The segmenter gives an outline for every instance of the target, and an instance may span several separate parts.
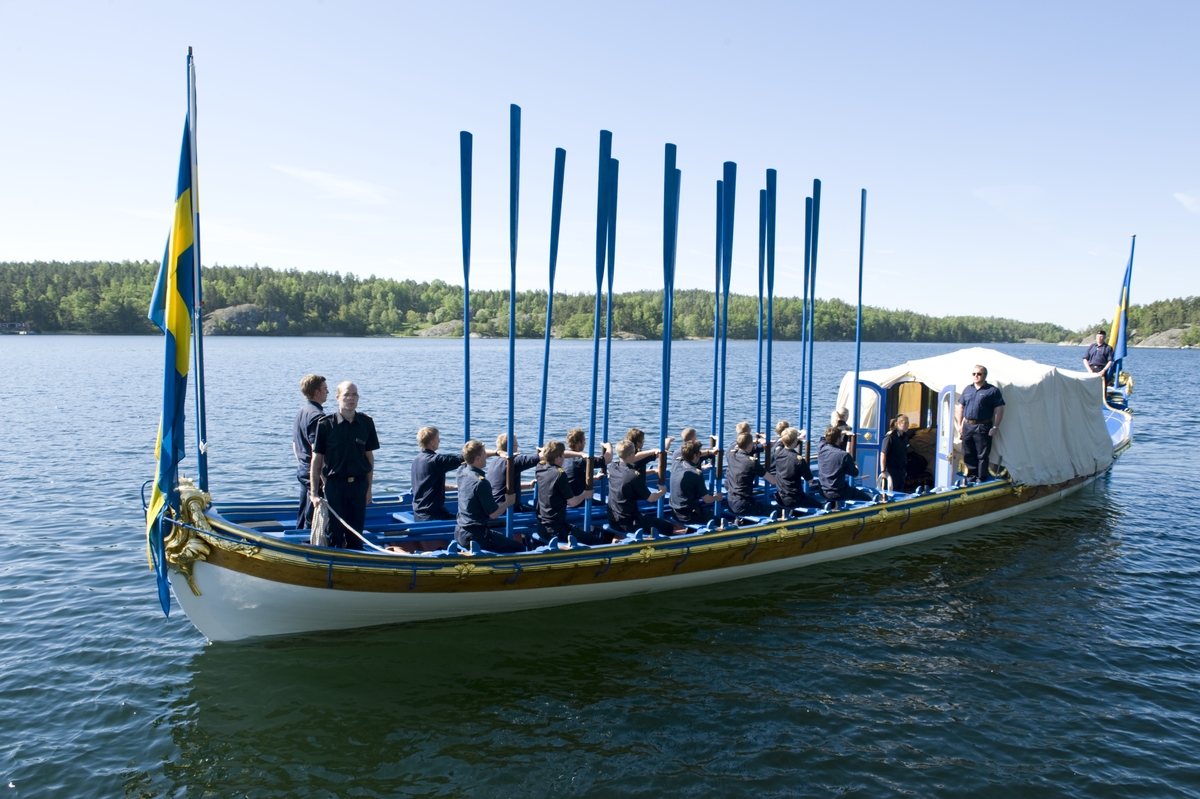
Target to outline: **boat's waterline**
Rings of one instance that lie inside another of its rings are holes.
[[[416,583],[416,571],[396,568],[388,579],[396,586],[392,591],[348,590],[267,579],[250,572],[197,560],[193,575],[200,596],[194,594],[183,575],[173,571],[171,581],[178,602],[195,626],[211,641],[225,641],[533,609],[632,596],[743,579],[858,556],[941,537],[1036,510],[1077,492],[1100,476],[1096,475],[1062,487],[1026,489],[1033,497],[988,512],[885,537],[756,562],[746,562],[747,551],[740,564],[654,576],[577,584],[496,590],[427,591],[405,590]],[[802,527],[837,525],[844,513],[803,521]],[[972,501],[962,490],[938,495],[938,502],[954,503]],[[340,580],[361,571],[335,566]],[[858,514],[849,518],[864,527],[871,517]],[[608,555],[602,548],[587,553],[603,562]],[[875,507],[874,513],[898,511],[893,505]],[[472,565],[471,559],[461,558],[445,565]],[[757,548],[759,540],[751,535],[744,546]],[[1011,498],[1017,494],[1010,489],[1003,494]],[[773,528],[763,528],[764,540]]]

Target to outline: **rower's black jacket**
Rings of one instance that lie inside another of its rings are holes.
[[[494,500],[498,503],[503,502],[507,493],[506,487],[507,465],[507,457],[496,457],[488,464],[487,479],[491,486]],[[518,479],[520,473],[538,465],[539,459],[537,455],[525,455],[518,453],[514,458],[515,467],[518,473]],[[520,490],[516,491],[519,500]]]
[[[777,452],[775,457],[776,491],[777,500],[781,507],[792,508],[802,505],[803,491],[802,480],[812,481],[813,476],[808,462],[800,456],[796,450],[784,447]]]
[[[412,508],[415,521],[424,521],[430,519],[433,512],[445,507],[445,475],[456,470],[463,462],[461,455],[449,454],[440,454],[428,449],[423,449],[413,460],[411,467]]]
[[[298,462],[297,473],[300,478],[307,480],[310,475],[312,447],[315,440],[317,426],[324,414],[322,405],[313,400],[307,400],[295,417],[293,432],[293,450]]]
[[[727,454],[727,461],[725,477],[726,490],[731,508],[735,508],[754,502],[754,487],[755,479],[766,474],[766,468],[751,454],[746,453],[734,446]]]
[[[840,493],[847,484],[845,477],[850,476],[858,476],[859,471],[854,459],[848,452],[830,444],[826,440],[821,440],[818,451],[818,473],[819,483],[823,493],[829,492]]]
[[[567,476],[571,488],[574,494],[579,494],[586,490],[587,464],[587,458],[566,458],[562,468]]]
[[[540,524],[550,534],[559,534],[568,530],[570,526],[567,520],[568,502],[576,496],[570,485],[569,479],[563,468],[548,463],[539,463],[536,471],[537,493],[537,517]]]
[[[485,478],[484,472],[464,463],[459,467],[456,480],[458,488],[458,509],[456,519],[456,529],[466,531],[481,537],[486,533],[491,514],[497,512],[498,504],[493,497],[491,487]]]
[[[709,492],[698,467],[682,459],[676,459],[672,466],[670,482],[670,506],[680,521],[689,521],[704,515],[703,498]]]
[[[639,517],[638,502],[648,499],[651,494],[644,475],[638,473],[636,469],[619,460],[614,460],[608,467],[608,486],[609,494],[607,506],[607,512],[610,524],[620,529],[626,529],[636,524]]]
[[[366,452],[380,449],[373,419],[365,413],[357,412],[352,422],[347,420],[338,412],[322,418],[318,424],[312,452],[324,455],[323,475],[332,479],[362,478],[372,471],[372,466],[366,456]]]

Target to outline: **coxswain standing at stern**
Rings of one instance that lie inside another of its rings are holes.
[[[987,368],[977,364],[972,371],[973,384],[966,387],[959,398],[955,413],[955,428],[961,439],[968,484],[986,481],[989,477],[988,463],[994,437],[1003,418],[1005,402],[999,389],[987,383]]]
[[[346,529],[346,524],[361,533],[364,525],[366,505],[371,502],[374,456],[379,444],[373,420],[367,414],[356,412],[359,396],[357,385],[345,380],[337,386],[336,398],[339,411],[320,419],[314,443],[310,475],[313,506],[325,499],[330,510],[344,520],[345,526],[335,518],[331,518],[329,542],[332,547],[359,550],[364,549],[358,536]]]

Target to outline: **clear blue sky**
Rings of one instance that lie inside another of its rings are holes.
[[[545,287],[553,149],[567,149],[566,197],[557,289],[577,292],[592,288],[598,130],[610,129],[621,168],[616,290],[661,287],[662,144],[676,142],[683,176],[678,287],[712,286],[714,187],[725,159],[739,164],[733,289],[753,294],[757,277],[757,191],[769,166],[779,170],[778,294],[799,294],[804,200],[816,176],[825,185],[818,296],[854,300],[859,189],[869,189],[865,302],[929,313],[995,315],[1081,326],[1111,314],[1132,233],[1139,233],[1134,301],[1200,294],[1200,109],[1195,72],[1200,3],[815,4],[695,3],[520,4],[388,3],[1,3],[0,15],[0,260],[161,258],[185,111],[185,48],[195,47],[198,70],[204,261],[460,282],[458,130],[475,133],[475,223],[472,287],[507,287],[507,112],[510,101],[524,108],[518,287]]]

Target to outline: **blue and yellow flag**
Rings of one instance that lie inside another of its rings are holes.
[[[170,601],[164,546],[170,523],[163,518],[167,507],[178,512],[179,502],[177,493],[178,467],[185,454],[185,401],[189,370],[195,288],[193,254],[194,241],[190,125],[190,119],[185,125],[178,177],[173,221],[148,316],[163,330],[165,342],[163,405],[155,453],[158,463],[152,496],[147,515],[148,546],[152,564],[157,576],[159,597],[165,613],[169,613]]]
[[[1134,237],[1119,299],[1114,314],[1109,341],[1113,351],[1112,359],[1114,364],[1113,371],[1115,375],[1120,367],[1120,362],[1126,355],[1128,315],[1132,269],[1136,237]]]

